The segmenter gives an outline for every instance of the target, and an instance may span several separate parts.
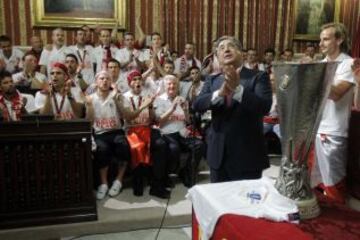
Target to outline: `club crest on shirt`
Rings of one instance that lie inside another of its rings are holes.
[[[253,191],[252,192],[248,192],[246,196],[247,196],[247,199],[248,197],[252,205],[253,204],[257,204],[261,202],[262,198],[261,194],[257,192]]]

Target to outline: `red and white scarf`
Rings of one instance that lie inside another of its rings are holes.
[[[3,94],[0,93],[0,107],[4,121],[8,122],[13,121],[20,121],[21,119],[21,111],[23,107],[23,98],[20,93],[21,92],[16,91],[16,93],[12,96],[10,100],[11,104],[11,111],[15,113],[14,116],[11,116],[11,113],[8,108],[5,102],[5,98]]]

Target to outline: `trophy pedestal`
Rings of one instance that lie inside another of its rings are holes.
[[[298,206],[300,217],[301,220],[310,219],[314,218],[320,215],[320,208],[317,201],[316,197],[313,194],[312,198],[309,199],[296,201],[296,205]]]

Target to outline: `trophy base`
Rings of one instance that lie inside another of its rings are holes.
[[[318,204],[317,200],[315,196],[314,196],[310,199],[296,201],[296,205],[298,206],[300,218],[301,220],[310,219],[314,218],[320,215],[320,208]]]

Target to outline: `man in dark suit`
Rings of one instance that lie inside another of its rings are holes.
[[[263,116],[269,112],[272,102],[272,93],[269,78],[266,72],[251,70],[244,67],[241,54],[241,45],[239,41],[233,37],[227,36],[223,36],[218,40],[216,52],[220,65],[222,69],[222,73],[208,77],[200,94],[195,101],[193,105],[195,111],[204,112],[211,109],[212,115],[211,125],[208,131],[207,140],[208,145],[207,154],[207,158],[210,169],[210,174],[211,182],[218,182],[247,179],[256,179],[261,177],[263,169],[269,167],[269,161],[266,152],[263,131]]]

